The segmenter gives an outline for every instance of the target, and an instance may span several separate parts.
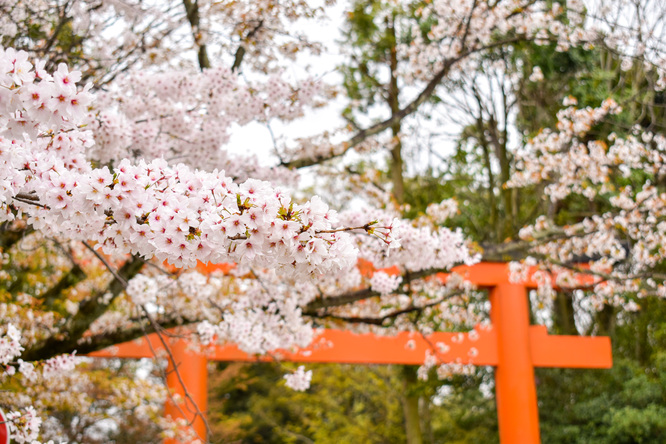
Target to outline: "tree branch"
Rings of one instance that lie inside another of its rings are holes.
[[[434,301],[422,306],[417,306],[411,305],[402,309],[396,310],[381,317],[353,317],[339,316],[327,313],[321,314],[308,312],[303,314],[310,317],[319,318],[327,318],[341,321],[349,323],[364,324],[383,326],[384,322],[389,319],[393,319],[401,315],[411,313],[416,311],[420,312],[427,308],[438,305],[450,298],[463,294],[463,291],[455,291]]]
[[[236,72],[240,67],[242,63],[245,53],[246,55],[246,50],[243,45],[244,41],[246,41],[250,39],[256,35],[258,31],[262,28],[263,24],[263,20],[259,20],[258,24],[250,31],[240,43],[234,57],[234,62],[231,68],[232,72]]]
[[[373,297],[381,296],[379,293],[368,288],[363,289],[325,298],[316,299],[307,304],[303,309],[303,314],[308,315],[315,314],[315,311],[325,308],[340,306],[348,304]],[[442,268],[432,268],[413,272],[408,271],[400,275],[403,279],[403,283],[407,284],[414,280],[440,273],[446,273],[450,271]]]
[[[201,43],[200,26],[200,19],[198,5],[198,0],[183,0],[183,4],[185,8],[188,21],[190,24],[192,31],[194,42],[198,47],[198,51],[197,56],[200,69],[203,70],[211,67],[207,52],[206,43]]]
[[[27,361],[45,359],[63,353],[70,353],[80,348],[79,341],[95,320],[102,316],[120,293],[124,290],[127,281],[139,273],[144,264],[143,260],[137,256],[134,256],[119,269],[116,276],[103,291],[98,291],[80,303],[78,312],[66,321],[58,334],[54,335],[39,343],[33,345],[22,354],[22,358]]]
[[[281,163],[281,166],[293,169],[297,169],[306,167],[321,163],[321,162],[342,156],[350,149],[358,145],[370,137],[378,134],[390,128],[403,119],[417,111],[419,107],[431,97],[439,84],[450,71],[451,67],[459,61],[475,53],[488,49],[516,42],[520,40],[519,38],[512,38],[473,49],[445,61],[443,66],[428,83],[415,99],[386,120],[359,131],[348,141],[343,143],[343,149],[340,153],[321,154],[311,158],[296,159],[291,161]]]
[[[87,276],[84,271],[80,268],[78,264],[74,264],[74,266],[53,286],[44,293],[38,296],[38,298],[43,300],[45,305],[51,309],[54,305],[55,301],[57,300],[64,290],[73,287],[84,280]]]

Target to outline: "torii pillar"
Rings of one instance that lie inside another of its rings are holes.
[[[529,312],[526,287],[509,283],[497,285],[490,292],[491,312],[491,321],[496,330],[498,362],[495,371],[496,400],[501,443],[540,443],[540,437],[536,388],[534,381],[534,365],[530,351]]]
[[[453,270],[478,286],[490,290],[491,316],[492,327],[476,327],[473,334],[436,332],[426,337],[413,332],[401,332],[394,336],[358,335],[347,331],[327,330],[308,347],[294,351],[277,351],[274,356],[283,361],[329,363],[422,365],[427,352],[434,354],[440,363],[456,363],[494,366],[500,441],[504,444],[539,444],[540,438],[534,367],[599,368],[611,368],[612,362],[610,338],[548,335],[546,326],[529,326],[528,289],[536,288],[536,282],[530,277],[526,282],[516,283],[509,282],[508,265],[501,263],[483,263],[472,266],[457,267]],[[258,357],[246,354],[233,345],[208,347],[202,354],[188,349],[187,340],[179,339],[171,342],[167,382],[170,392],[180,394],[179,405],[167,402],[165,413],[173,418],[182,418],[201,439],[206,436],[205,424],[190,400],[196,403],[199,411],[206,413],[207,397],[207,379],[206,364],[208,360],[233,361],[273,361],[272,357]],[[154,357],[154,351],[164,350],[161,340],[154,334],[148,337],[115,346],[89,355],[96,357],[114,357],[131,358]],[[164,444],[177,444],[177,440],[166,440]],[[181,378],[172,370],[176,366]],[[189,398],[184,397],[186,388]]]

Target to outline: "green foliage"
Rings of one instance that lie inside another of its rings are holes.
[[[343,115],[354,122],[357,113],[367,114],[369,108],[376,104],[385,101],[388,88],[388,81],[384,71],[390,63],[391,54],[397,43],[407,43],[411,38],[409,34],[401,35],[395,35],[395,29],[396,21],[409,20],[409,13],[398,3],[379,0],[370,1],[355,1],[347,14],[346,27],[344,34],[344,43],[351,52],[351,62],[339,67],[344,77],[343,85],[352,104],[344,110]]]
[[[232,440],[247,443],[293,443],[300,442],[333,443],[347,442],[360,443],[399,443],[405,440],[402,422],[402,413],[399,395],[400,380],[391,367],[382,366],[312,365],[313,377],[311,388],[306,392],[296,392],[286,387],[282,378],[283,374],[296,366],[292,364],[236,364],[220,364],[220,372],[216,375],[210,399],[210,420],[214,433],[213,442]]]
[[[438,405],[435,411],[438,415],[433,415],[433,425],[434,443],[469,444],[484,442],[490,444],[499,442],[496,406],[494,397],[483,394],[479,386],[492,384],[493,370],[489,368],[478,368],[472,376],[459,376],[440,382],[435,378],[432,383],[438,385],[443,382],[446,384],[437,389],[441,392],[449,392],[444,396],[436,397]]]
[[[635,63],[631,69],[624,71],[620,68],[621,62],[615,54],[598,48],[587,50],[580,48],[572,48],[565,52],[556,52],[553,45],[540,46],[532,43],[523,43],[516,46],[510,57],[516,69],[520,71],[523,79],[517,91],[518,104],[517,127],[531,138],[544,128],[554,128],[558,111],[563,107],[562,100],[569,95],[577,99],[579,108],[598,106],[605,99],[612,98],[622,106],[624,111],[616,116],[610,117],[588,133],[588,138],[604,137],[613,132],[622,137],[632,133],[633,126],[637,124],[645,129],[663,131],[664,127],[663,123],[666,116],[664,108],[664,93],[655,91],[652,87],[654,73],[646,71],[640,63]],[[531,82],[527,80],[536,65],[543,71],[544,80],[539,82]]]
[[[218,370],[210,375],[213,379],[209,395],[209,420],[213,433],[212,442],[281,443],[311,442],[318,443],[405,443],[405,435],[402,403],[405,394],[429,401],[427,407],[421,402],[421,424],[425,442],[465,444],[498,442],[496,413],[494,399],[483,394],[478,386],[492,386],[492,369],[480,368],[471,376],[457,376],[440,382],[434,374],[428,381],[418,381],[404,390],[404,369],[399,366],[368,366],[333,364],[306,366],[314,371],[311,388],[305,392],[295,392],[284,385],[282,375],[297,366],[293,364],[254,364],[232,363],[218,365]]]
[[[642,308],[637,313],[616,315],[617,326],[611,331],[614,361],[613,369],[607,370],[537,369],[538,390],[541,426],[543,441],[549,443],[648,443],[665,442],[666,435],[666,301],[650,298],[640,301]]]
[[[609,96],[607,92],[591,86],[585,81],[590,71],[594,71],[597,54],[580,48],[573,48],[565,52],[555,51],[554,45],[541,46],[530,42],[517,44],[509,57],[515,69],[521,73],[522,80],[520,86],[516,92],[518,101],[517,126],[531,137],[544,128],[554,128],[557,118],[557,113],[562,107],[562,100],[571,94],[578,99],[581,106],[598,106],[600,102]],[[545,80],[538,82],[532,82],[528,80],[533,68],[537,66],[541,68]]]

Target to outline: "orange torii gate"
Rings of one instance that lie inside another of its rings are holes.
[[[534,367],[606,368],[612,367],[611,343],[608,337],[553,336],[547,334],[546,326],[529,326],[528,290],[537,287],[532,278],[518,284],[509,282],[509,271],[506,263],[482,263],[477,265],[456,267],[455,271],[478,286],[489,290],[491,307],[491,328],[477,327],[474,334],[436,332],[426,337],[410,332],[403,332],[391,337],[368,334],[358,335],[348,331],[326,330],[307,348],[294,351],[279,351],[274,355],[281,360],[300,362],[422,365],[427,350],[436,355],[439,363],[457,363],[494,366],[500,441],[507,444],[522,443],[540,443],[536,388],[534,378]],[[192,350],[185,339],[168,339],[172,358],[168,358],[167,383],[171,393],[180,395],[180,406],[168,401],[164,413],[174,418],[184,418],[201,438],[206,436],[205,424],[195,411],[207,412],[207,361],[257,361],[257,357],[246,354],[233,345],[208,347],[203,353]],[[96,357],[113,357],[132,358],[153,357],[155,351],[164,350],[161,340],[154,334],[148,337],[115,346],[89,355]],[[264,361],[271,361],[272,357],[260,357]],[[448,347],[437,347],[440,342]],[[184,398],[186,388],[189,399]],[[168,444],[177,443],[167,439]]]

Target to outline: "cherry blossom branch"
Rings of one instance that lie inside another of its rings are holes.
[[[85,337],[85,341],[78,344],[70,352],[77,351],[77,353],[83,355],[102,350],[109,347],[126,342],[132,341],[146,336],[145,326],[140,319],[133,319],[137,325],[119,330],[91,335]],[[191,325],[201,321],[197,319],[186,318],[182,316],[176,316],[165,319],[156,319],[155,321],[158,325],[161,331],[165,332],[175,327],[179,327]]]
[[[48,206],[43,204],[39,203],[39,198],[36,196],[23,193],[19,193],[18,195],[14,196],[13,197],[14,200],[39,207],[46,209],[50,209]]]
[[[377,228],[384,228],[388,229],[388,227],[371,227],[378,222],[374,221],[369,223],[362,226],[352,227],[348,227],[326,230],[322,230],[316,231],[316,234],[334,233],[361,230],[363,230],[371,234],[372,231]]]
[[[401,315],[416,312],[420,312],[427,308],[436,306],[453,297],[464,294],[464,291],[454,291],[432,302],[419,306],[411,305],[405,308],[397,310],[380,317],[364,317],[342,316],[332,314],[324,312],[323,314],[308,312],[304,312],[303,314],[312,318],[327,319],[332,319],[354,324],[368,324],[370,325],[383,326],[385,320],[396,318]]]
[[[261,18],[255,27],[249,31],[247,35],[242,39],[234,56],[234,61],[231,70],[235,72],[239,70],[246,52],[244,45],[244,41],[251,39],[262,27],[264,22]]]
[[[86,299],[80,302],[78,312],[67,320],[61,329],[61,334],[52,336],[41,342],[33,345],[23,353],[23,359],[27,361],[39,360],[59,354],[72,352],[78,348],[80,340],[93,322],[103,315],[116,298],[125,288],[127,280],[138,274],[145,263],[141,258],[134,256],[125,263],[117,273],[118,277],[113,279],[103,291],[98,291]],[[108,293],[112,297],[105,297]]]
[[[444,66],[433,78],[419,95],[408,105],[394,114],[388,119],[359,131],[348,141],[343,143],[343,149],[338,153],[331,153],[327,155],[319,154],[311,158],[298,159],[281,163],[281,166],[294,169],[298,169],[318,164],[324,161],[339,157],[345,154],[349,150],[363,142],[368,138],[378,134],[388,129],[409,115],[415,112],[421,104],[428,100],[444,77],[449,73],[451,67],[458,59],[450,59],[445,62]]]
[[[328,297],[319,298],[312,301],[303,308],[303,313],[307,315],[321,309],[345,305],[362,300],[382,295],[380,293],[369,288],[363,289]],[[441,268],[432,268],[414,272],[407,271],[397,276],[402,276],[403,283],[408,284],[414,280],[440,273],[446,273],[450,270]]]
[[[169,386],[166,384],[167,374],[166,370],[159,369],[162,377],[162,378],[165,383],[166,392],[169,399],[179,412],[184,419],[187,416],[184,411],[180,405],[176,400]],[[146,341],[152,355],[154,359],[160,359],[155,349],[150,341]],[[175,361],[173,357],[169,348],[165,346],[165,352],[169,355],[175,370],[176,368]],[[145,339],[148,335],[144,327],[142,325],[141,329],[142,329],[141,337],[142,335]],[[156,329],[155,333],[161,338],[160,334]]]
[[[128,282],[121,276],[118,273],[106,260],[101,254],[86,242],[82,240],[82,243],[87,249],[93,253],[96,257],[114,277],[117,280],[124,286],[122,287],[127,287]]]
[[[519,38],[513,38],[486,45],[468,51],[455,58],[448,59],[442,64],[444,65],[427,84],[415,99],[403,108],[395,113],[389,118],[381,122],[359,131],[350,139],[342,144],[342,151],[325,154],[319,154],[310,158],[297,159],[280,163],[281,166],[293,169],[298,169],[318,164],[341,156],[370,137],[378,134],[388,129],[408,116],[417,111],[419,107],[431,97],[441,82],[450,71],[453,65],[459,61],[475,53],[485,50],[523,40]]]
[[[331,307],[335,307],[349,304],[355,302],[373,297],[381,296],[379,292],[374,291],[369,288],[364,289],[333,296],[316,299],[307,304],[303,309],[303,315],[310,315],[310,313],[316,313],[316,310]]]
[[[73,267],[68,272],[64,274],[58,282],[47,290],[45,293],[39,295],[38,298],[44,301],[44,304],[48,307],[53,307],[55,300],[67,289],[73,287],[87,278],[86,273],[81,269],[79,265],[75,263]]]

